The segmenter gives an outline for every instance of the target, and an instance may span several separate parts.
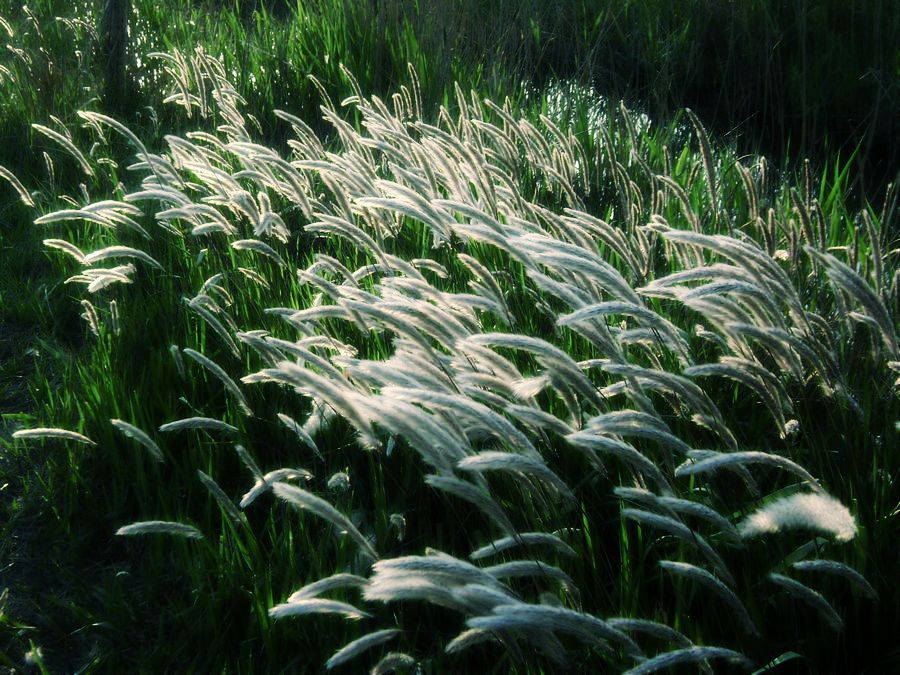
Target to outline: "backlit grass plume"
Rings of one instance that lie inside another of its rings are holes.
[[[857,530],[856,522],[847,508],[834,498],[823,494],[798,493],[769,503],[753,513],[739,524],[738,529],[742,537],[746,539],[795,529],[807,529],[831,535],[836,541],[843,542],[850,541],[856,536]]]

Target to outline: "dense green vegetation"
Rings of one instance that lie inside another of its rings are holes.
[[[0,60],[0,239],[0,499],[4,526],[0,552],[0,664],[49,672],[306,672],[318,670],[343,644],[376,630],[399,630],[340,668],[357,673],[393,651],[399,672],[650,672],[656,655],[698,644],[730,651],[678,653],[715,672],[886,672],[900,667],[898,390],[897,200],[900,10],[883,2],[495,2],[486,17],[483,3],[319,0],[312,2],[133,1],[126,98],[105,93],[98,4],[37,1],[27,8],[0,3],[6,52]],[[290,595],[307,584],[340,573],[330,606]],[[182,531],[115,536],[123,526],[150,521],[182,524]],[[200,429],[165,426],[192,417]]]

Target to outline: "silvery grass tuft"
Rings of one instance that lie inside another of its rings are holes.
[[[203,533],[194,526],[176,522],[166,521],[152,520],[137,522],[121,527],[116,531],[116,535],[123,536],[134,536],[154,534],[164,534],[192,539],[204,539]]]
[[[159,431],[164,432],[173,432],[185,430],[203,429],[235,433],[239,430],[235,427],[225,422],[217,419],[199,416],[196,416],[165,423],[159,426]]]
[[[792,529],[809,529],[832,535],[836,541],[845,542],[852,540],[857,535],[857,528],[854,518],[846,507],[832,497],[821,494],[798,493],[769,503],[753,513],[740,523],[738,529],[741,535],[745,539]]]
[[[153,439],[147,433],[135,426],[129,423],[119,419],[111,419],[110,422],[117,430],[127,437],[135,440],[146,449],[157,462],[164,463],[164,456],[162,451]]]
[[[70,430],[55,428],[33,428],[31,429],[21,429],[13,432],[12,437],[18,439],[39,439],[46,438],[66,440],[92,445],[96,445],[96,443],[86,436],[82,434]]]

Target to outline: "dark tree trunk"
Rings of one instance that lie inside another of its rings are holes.
[[[99,28],[100,40],[100,64],[103,69],[104,87],[103,96],[105,105],[111,112],[125,112],[127,97],[126,58],[128,39],[128,19],[131,7],[131,0],[105,0]]]

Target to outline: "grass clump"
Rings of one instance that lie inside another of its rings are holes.
[[[656,672],[679,664],[729,664],[739,672],[803,654],[810,672],[883,667],[897,629],[896,556],[889,537],[898,500],[895,476],[898,275],[890,236],[895,198],[854,215],[840,192],[806,174],[797,186],[777,179],[767,161],[716,146],[699,119],[658,129],[647,116],[597,104],[590,91],[563,84],[568,97],[498,103],[457,86],[453,104],[439,105],[415,68],[385,96],[371,95],[373,74],[332,65],[344,84],[325,83],[318,121],[275,110],[250,112],[228,61],[208,48],[161,51],[170,120],[182,114],[184,131],[164,137],[89,109],[41,134],[56,144],[54,166],[80,172],[77,191],[33,190],[35,227],[78,319],[75,358],[57,360],[54,375],[35,375],[37,406],[30,417],[10,418],[4,470],[18,482],[5,556],[31,560],[30,546],[50,547],[54,567],[18,582],[36,593],[35,606],[15,590],[5,620],[8,661],[29,649],[60,670],[306,670],[319,667],[444,670]],[[340,86],[353,94],[337,105],[327,94]],[[262,135],[279,124],[284,146]]]

